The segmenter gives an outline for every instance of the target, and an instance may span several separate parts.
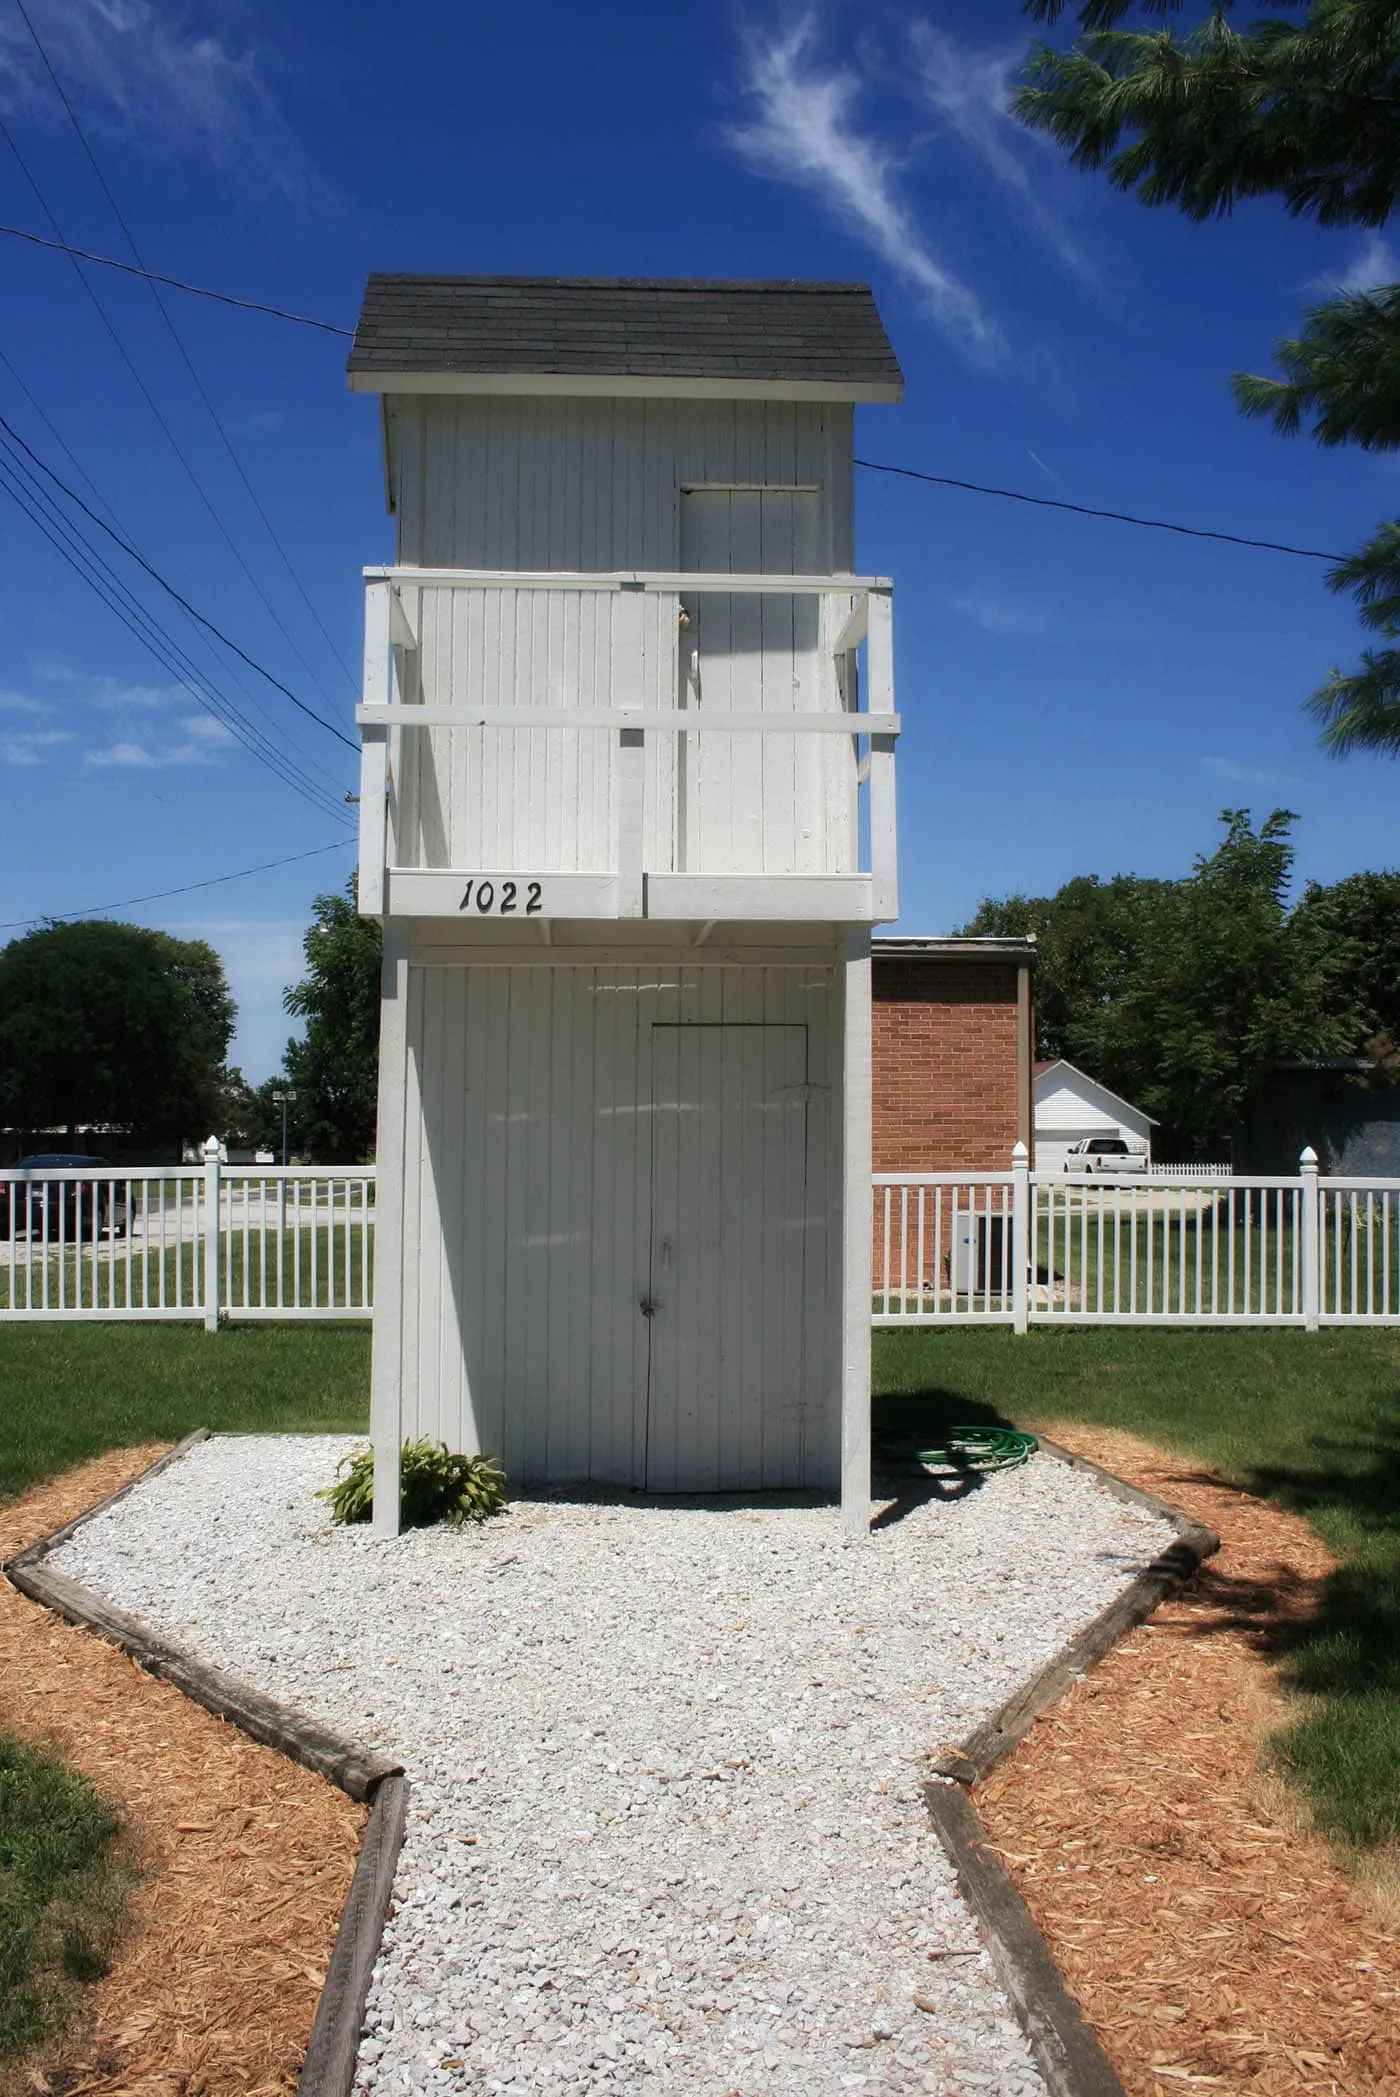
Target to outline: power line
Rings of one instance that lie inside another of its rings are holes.
[[[358,751],[358,745],[333,723],[325,719],[190,603],[133,545],[104,521],[33,449],[1,414],[0,430],[22,449],[30,460],[86,517],[130,558],[195,621],[309,718],[350,749]]]
[[[177,643],[68,520],[36,480],[23,478],[29,469],[9,451],[0,448],[0,484],[66,562],[190,695],[223,723],[247,751],[320,810],[346,820],[332,780],[330,792],[317,785],[292,758],[285,755],[204,677]]]
[[[857,458],[853,463],[862,469],[1087,517],[1292,556],[1334,562],[1346,558],[1341,554],[1110,510],[920,471],[915,469]],[[0,223],[0,233],[64,253],[243,310],[250,310],[353,340],[354,329],[191,284],[74,247],[60,240],[52,242],[25,230]]]
[[[260,602],[329,704],[330,699],[276,611],[233,538],[190,461],[142,377],[115,326],[75,259],[72,266],[156,423],[184,471],[214,525]],[[0,113],[0,131],[50,225],[66,247],[62,231],[31,169],[25,160],[8,125]]]
[[[260,314],[348,339],[353,339],[354,330],[262,302],[244,299],[76,247],[62,240],[48,240],[26,229],[0,223],[0,233],[46,249],[237,309]]]
[[[305,588],[246,471],[242,461],[206,389],[157,287],[147,276],[147,288],[178,353],[251,502],[306,609],[353,690],[356,682]],[[85,156],[138,267],[144,270],[144,261],[133,234],[27,10],[23,0],[13,1],[26,27]],[[300,658],[314,681],[315,674],[310,665]]]
[[[1345,558],[1342,554],[1298,547],[1287,544],[1082,505],[1063,500],[1044,497],[858,458],[853,464],[864,469],[967,492],[973,492],[1030,505],[1197,538],[1335,563]]]
[[[347,848],[355,840],[346,838],[327,845],[219,876],[169,889],[90,908],[14,921],[0,922],[1,931],[99,916],[111,911],[133,907],[223,885],[311,858]]]

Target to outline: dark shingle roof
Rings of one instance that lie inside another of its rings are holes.
[[[842,283],[468,277],[375,274],[371,276],[348,363],[352,384],[371,390],[379,378],[401,374],[784,383],[873,391],[896,398],[903,378],[867,285]]]

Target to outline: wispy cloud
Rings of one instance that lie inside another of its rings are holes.
[[[915,21],[909,30],[922,100],[977,157],[1011,196],[1024,219],[1065,266],[1087,283],[1098,285],[1098,276],[1078,242],[1051,205],[1023,155],[1030,147],[1029,136],[1009,114],[1011,72],[1024,55],[1022,50],[968,49],[948,32],[925,21]]]
[[[752,30],[745,39],[745,91],[756,108],[751,122],[728,127],[728,141],[755,170],[806,189],[870,243],[883,258],[921,292],[935,321],[964,352],[981,363],[993,360],[1001,347],[999,332],[974,292],[938,259],[916,218],[897,193],[895,156],[857,116],[863,83],[854,71],[825,65],[817,55],[815,18],[807,16],[785,31],[765,34]]]
[[[1017,634],[1036,635],[1043,633],[1049,624],[1049,616],[1043,609],[1000,598],[979,590],[969,590],[949,600],[953,609],[986,632],[995,635]]]
[[[1296,777],[1246,765],[1237,761],[1215,756],[1206,756],[1201,761],[1204,767],[1219,777],[1233,784],[1249,787],[1257,786],[1278,789],[1296,789],[1305,783]]]
[[[304,196],[321,186],[266,86],[255,49],[236,50],[222,35],[192,29],[182,12],[143,0],[27,0],[35,26],[68,93],[95,130],[156,156],[200,156],[225,174],[256,181],[286,195]],[[63,115],[24,23],[7,9],[0,18],[0,110],[61,121]]]
[[[50,730],[0,735],[0,761],[17,766],[34,766],[43,762],[46,755],[57,746],[67,743],[72,739],[67,731]]]
[[[1314,280],[1316,287],[1344,293],[1363,293],[1400,281],[1400,258],[1379,232],[1372,232],[1345,272],[1333,277]]]
[[[38,715],[53,711],[48,705],[24,693],[10,689],[0,689],[0,712],[19,713]]]
[[[207,764],[213,761],[208,739],[201,737],[196,740],[152,746],[125,739],[104,748],[88,750],[83,759],[88,765],[101,768],[137,769],[154,769]]]

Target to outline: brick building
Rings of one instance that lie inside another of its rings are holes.
[[[872,951],[873,1163],[875,1172],[1006,1169],[1018,1138],[1033,1152],[1033,1016],[1031,975],[1035,949],[1031,938],[909,938],[875,938]]]

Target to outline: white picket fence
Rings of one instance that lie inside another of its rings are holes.
[[[116,1168],[0,1170],[0,1321],[200,1319],[210,1331],[229,1320],[363,1319],[372,1313],[375,1168],[227,1168],[207,1145],[203,1166],[131,1172]]]
[[[1030,1171],[1019,1144],[1008,1172],[875,1175],[875,1325],[880,1326],[1004,1323],[1023,1333],[1030,1323],[1332,1326],[1400,1324],[1400,1181],[1321,1176],[1314,1152],[1304,1150],[1297,1175],[1139,1179],[1085,1178]]]
[[[1310,1150],[1291,1177],[1089,1178],[1029,1171],[1020,1145],[1007,1172],[875,1175],[874,1325],[1047,1324],[1400,1325],[1400,1180],[1323,1177]],[[372,1314],[375,1168],[228,1168],[208,1151],[203,1166],[134,1173],[115,1168],[0,1170],[0,1320],[201,1320],[210,1331],[230,1320],[366,1319]]]

